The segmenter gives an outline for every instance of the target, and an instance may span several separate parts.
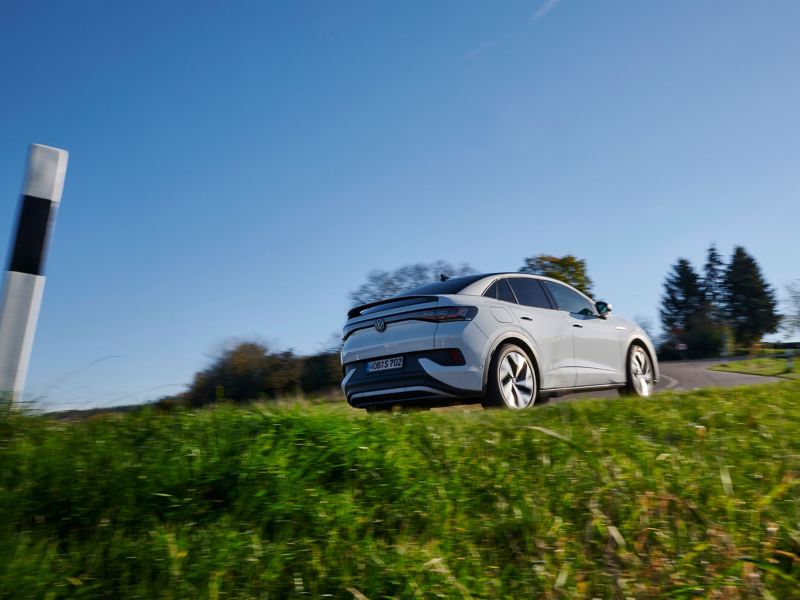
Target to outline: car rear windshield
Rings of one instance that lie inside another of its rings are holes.
[[[457,294],[469,285],[485,277],[485,273],[480,275],[475,275],[456,277],[450,278],[443,282],[435,282],[423,285],[404,292],[399,296],[421,295]]]

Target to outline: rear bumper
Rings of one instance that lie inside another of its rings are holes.
[[[481,390],[466,389],[450,385],[430,374],[424,365],[431,369],[434,364],[426,356],[430,352],[404,353],[404,366],[400,369],[378,373],[366,373],[366,361],[359,361],[345,365],[346,374],[342,384],[342,388],[349,404],[356,408],[364,408],[381,405],[402,404],[433,406],[440,406],[463,402],[471,398],[479,399]],[[474,370],[468,365],[446,366],[435,365],[437,371],[445,370],[454,375],[460,373],[469,374]]]

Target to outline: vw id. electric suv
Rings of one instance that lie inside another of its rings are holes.
[[[350,406],[372,410],[386,410],[398,405],[427,407],[470,402],[522,410],[549,396],[572,392],[617,388],[624,394],[650,396],[660,375],[652,341],[637,324],[612,314],[610,304],[593,300],[572,287],[551,278],[518,273],[496,273],[451,278],[412,289],[398,296],[353,308],[344,327],[341,360],[343,368],[342,388]]]

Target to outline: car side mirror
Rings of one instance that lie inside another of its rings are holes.
[[[612,310],[612,305],[606,302],[602,301],[596,301],[595,304],[595,308],[600,318],[605,318]]]

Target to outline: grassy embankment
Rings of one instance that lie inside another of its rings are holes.
[[[710,368],[713,370],[767,376],[775,376],[790,379],[800,379],[800,356],[795,356],[793,362],[793,367],[791,372],[787,371],[787,362],[785,358],[755,358],[744,360],[721,363]]]
[[[339,406],[285,409],[223,407],[163,415],[147,412],[68,423],[32,416],[3,417],[0,427],[0,597],[86,597],[184,598],[189,597],[435,597],[471,598],[590,597],[799,597],[800,587],[800,383],[661,395],[649,401],[613,399],[561,403],[525,412],[454,412],[366,417]]]

